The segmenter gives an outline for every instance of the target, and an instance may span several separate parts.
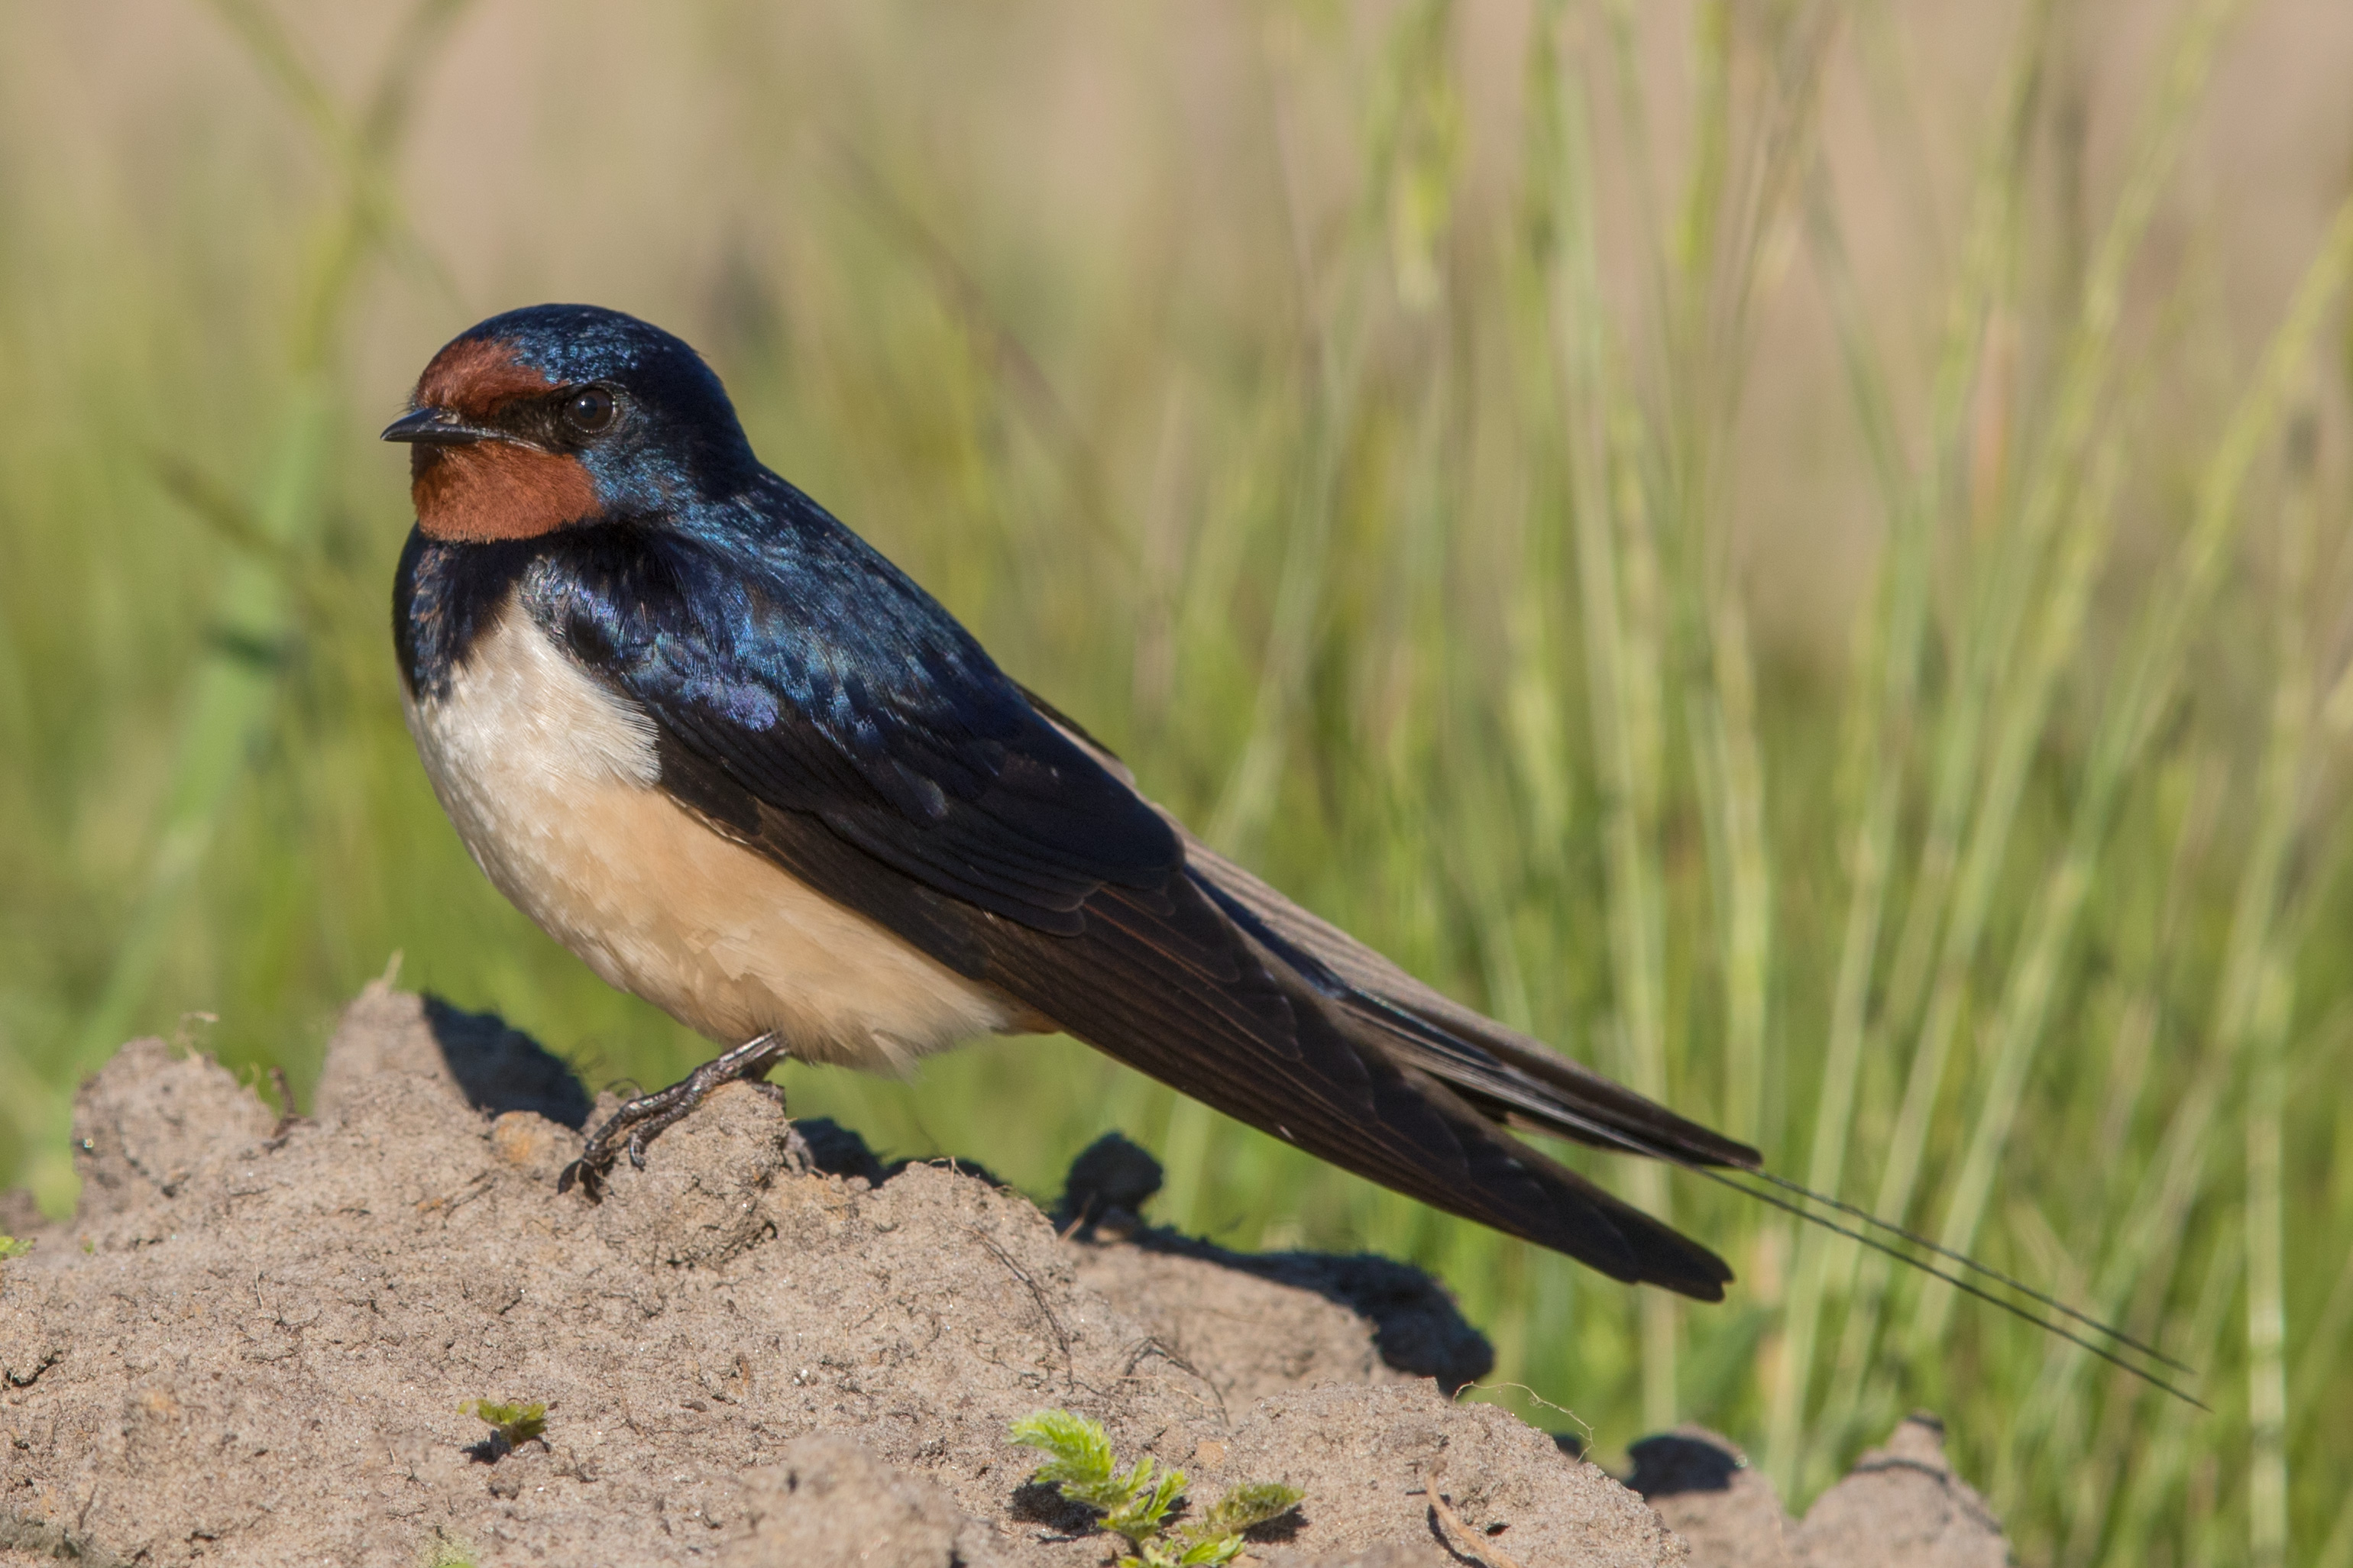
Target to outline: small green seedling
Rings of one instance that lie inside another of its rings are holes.
[[[543,1438],[547,1405],[543,1402],[511,1404],[478,1399],[460,1404],[459,1412],[475,1415],[494,1428],[489,1444],[494,1454],[509,1453],[524,1443]]]
[[[19,1238],[0,1233],[0,1260],[19,1257],[32,1250],[35,1243],[30,1239]]]
[[[1032,1477],[1034,1482],[1057,1486],[1062,1498],[1103,1513],[1103,1526],[1126,1539],[1131,1552],[1119,1559],[1119,1568],[1220,1568],[1240,1552],[1245,1531],[1282,1515],[1300,1501],[1300,1491],[1273,1482],[1239,1485],[1195,1521],[1172,1531],[1167,1518],[1185,1493],[1188,1480],[1182,1470],[1158,1468],[1149,1458],[1140,1458],[1123,1473],[1102,1425],[1064,1410],[1040,1410],[1010,1424],[1008,1440],[1040,1450],[1049,1459]]]
[[[471,1546],[437,1528],[431,1540],[426,1543],[424,1553],[418,1560],[421,1568],[478,1568],[479,1555]]]

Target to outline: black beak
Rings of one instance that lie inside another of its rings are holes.
[[[381,434],[380,440],[431,446],[467,445],[488,439],[501,438],[501,433],[468,424],[452,410],[431,406],[419,408],[393,422]]]

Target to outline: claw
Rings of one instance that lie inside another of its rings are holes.
[[[705,1063],[683,1079],[654,1093],[640,1096],[624,1104],[588,1139],[580,1157],[559,1176],[558,1192],[563,1194],[577,1184],[591,1203],[601,1201],[604,1176],[618,1158],[615,1142],[627,1134],[625,1147],[634,1169],[644,1170],[646,1144],[670,1126],[691,1113],[718,1086],[746,1079],[782,1100],[781,1091],[764,1082],[764,1075],[785,1058],[788,1049],[773,1033],[763,1035]]]

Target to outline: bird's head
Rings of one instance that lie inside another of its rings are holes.
[[[411,411],[383,431],[383,439],[412,445],[412,496],[421,530],[437,539],[476,542],[534,537],[575,524],[661,517],[696,500],[733,495],[759,471],[723,384],[691,346],[670,334],[626,314],[590,306],[541,305],[493,316],[457,337],[436,354],[416,386]]]

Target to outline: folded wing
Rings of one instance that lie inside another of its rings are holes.
[[[578,592],[533,604],[547,628],[645,708],[657,726],[662,788],[712,826],[967,977],[988,984],[1071,1035],[1218,1110],[1421,1202],[1572,1256],[1614,1278],[1717,1300],[1731,1273],[1715,1255],[1509,1135],[1505,1122],[1685,1161],[1753,1165],[1756,1156],[1447,1000],[1185,836],[1135,792],[1114,759],[1008,680],[945,613],[847,532],[816,539],[833,554],[810,562],[809,538],[774,562],[616,556],[609,569],[632,574],[626,592],[600,592],[589,561],[574,563]],[[846,638],[831,599],[857,604],[857,631]]]

